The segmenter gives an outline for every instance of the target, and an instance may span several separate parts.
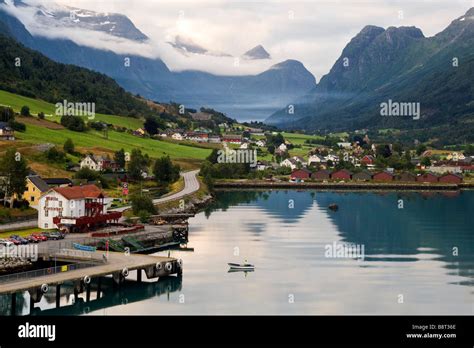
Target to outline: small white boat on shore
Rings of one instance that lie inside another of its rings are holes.
[[[241,264],[233,263],[228,263],[229,266],[231,270],[254,270],[255,268],[255,266],[251,264],[245,263]]]

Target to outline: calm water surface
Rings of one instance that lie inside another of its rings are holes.
[[[139,286],[130,283],[120,291],[106,290],[102,299],[86,304],[82,302],[59,309],[46,310],[54,306],[54,297],[43,299],[38,314],[89,314],[102,315],[143,314],[474,314],[474,190],[455,193],[372,193],[304,191],[268,191],[220,192],[213,207],[191,219],[188,247],[195,251],[171,251],[171,255],[184,260],[184,273],[182,279],[174,278]],[[326,246],[337,242],[364,245],[365,256],[363,260],[348,258],[329,258],[325,256]],[[227,262],[241,262],[246,259],[257,266],[255,272],[228,272]],[[327,208],[330,203],[338,203],[339,209],[336,213]]]

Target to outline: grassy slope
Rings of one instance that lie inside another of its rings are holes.
[[[137,137],[130,134],[110,131],[108,135],[108,139],[104,139],[101,133],[91,130],[85,133],[74,132],[66,129],[56,130],[46,128],[39,125],[27,123],[27,128],[25,133],[16,132],[17,138],[25,143],[35,144],[46,143],[53,143],[62,147],[67,138],[71,138],[77,147],[88,148],[101,148],[112,151],[116,151],[122,148],[129,152],[135,148],[141,149],[144,153],[148,153],[151,157],[155,158],[167,155],[174,159],[181,159],[186,158],[200,160],[204,159],[210,154],[211,150],[150,139]],[[36,114],[41,111],[47,114],[54,113],[54,105],[41,101],[9,93],[4,91],[0,91],[0,104],[11,106],[14,110],[19,111],[23,105],[29,105],[31,114]],[[138,119],[111,115],[106,115],[96,114],[95,120],[99,120],[121,126],[134,129],[138,128],[142,126],[142,121]],[[47,117],[47,120],[58,120],[60,117]]]
[[[54,105],[44,101],[30,98],[14,94],[1,90],[0,91],[0,105],[12,107],[15,111],[19,112],[22,106],[26,105],[29,106],[31,114],[35,115],[42,111],[47,115],[46,119],[54,121],[59,121],[60,117],[55,115],[55,107]],[[100,121],[132,129],[143,127],[143,120],[127,117],[111,115],[97,114],[96,112],[95,119],[85,121]]]

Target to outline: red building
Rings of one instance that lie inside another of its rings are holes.
[[[331,176],[331,171],[327,170],[319,170],[311,175],[312,178],[318,180],[329,180]]]
[[[392,181],[394,180],[394,176],[393,174],[389,172],[384,171],[382,172],[377,173],[373,176],[373,180],[378,181]]]
[[[438,176],[432,173],[424,173],[426,174],[419,175],[417,178],[417,182],[427,182],[431,183],[438,182],[439,179]]]
[[[290,178],[293,179],[309,179],[311,176],[311,171],[308,170],[304,168],[296,170],[295,170],[291,173]]]
[[[462,182],[463,181],[463,177],[461,175],[450,173],[448,173],[439,178],[439,182],[448,183],[453,183],[458,184]]]
[[[368,165],[372,165],[374,164],[374,160],[375,160],[373,156],[369,155],[365,155],[361,160],[361,164]]]
[[[352,176],[352,172],[349,171],[345,169],[341,169],[331,174],[331,179],[340,180],[350,180]]]

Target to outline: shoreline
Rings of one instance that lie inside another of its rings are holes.
[[[398,183],[359,183],[355,182],[337,183],[308,182],[300,183],[278,182],[256,181],[242,181],[236,182],[216,181],[214,185],[216,189],[245,189],[249,188],[278,189],[311,189],[334,190],[365,190],[378,191],[382,190],[399,191],[458,191],[464,189],[474,189],[474,184],[463,183],[459,184],[419,183],[406,183],[402,184]]]

